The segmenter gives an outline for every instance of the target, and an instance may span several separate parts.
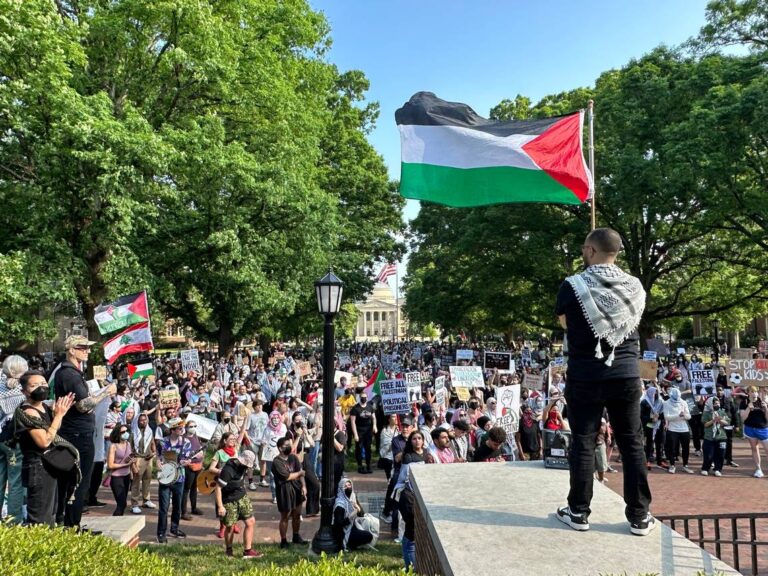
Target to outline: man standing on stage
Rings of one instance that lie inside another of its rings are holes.
[[[639,280],[623,272],[614,262],[623,247],[619,234],[612,229],[600,228],[589,233],[582,248],[585,271],[567,278],[561,286],[556,302],[556,313],[567,332],[569,354],[565,394],[572,437],[570,457],[570,487],[568,505],[557,510],[557,518],[577,531],[588,530],[595,469],[595,447],[604,408],[608,410],[610,420],[621,454],[624,471],[625,514],[632,534],[645,536],[655,528],[656,521],[649,511],[651,495],[647,477],[640,412],[641,381],[639,371],[639,347],[637,330],[645,305],[645,292]]]

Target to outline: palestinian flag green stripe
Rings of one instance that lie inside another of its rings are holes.
[[[577,205],[583,202],[569,190],[543,171],[501,166],[465,169],[425,164],[410,164],[402,163],[401,168],[401,179],[409,181],[408,198],[437,202],[454,207],[468,207],[513,202],[533,202],[571,204]],[[535,197],[530,194],[530,190],[536,190]],[[435,190],[439,191],[439,199],[435,197]]]

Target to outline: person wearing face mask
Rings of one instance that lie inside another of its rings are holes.
[[[203,463],[204,451],[203,445],[197,434],[197,423],[193,421],[187,421],[185,428],[185,437],[190,442],[192,454],[189,464],[186,466],[184,486],[182,497],[182,520],[188,521],[192,520],[192,516],[187,513],[188,505],[191,505],[191,514],[198,515],[202,515],[202,513],[197,507],[197,479],[202,468]]]
[[[302,464],[302,467],[305,472],[305,484],[307,489],[306,500],[306,513],[307,517],[319,516],[320,510],[320,484],[315,474],[314,468],[309,465],[309,460],[306,453],[315,445],[311,433],[307,430],[302,413],[298,411],[293,413],[291,426],[288,429],[286,436],[291,441],[292,451],[297,457]]]
[[[270,413],[268,422],[262,437],[263,450],[262,455],[262,465],[261,474],[266,477],[268,476],[272,495],[272,504],[276,503],[276,490],[274,477],[272,471],[273,462],[278,453],[277,442],[287,434],[287,428],[283,422],[282,415],[275,410]]]
[[[2,509],[6,491],[6,482],[8,487],[7,510],[10,524],[20,524],[23,520],[23,515],[24,488],[22,482],[22,452],[17,444],[14,448],[0,440],[0,509]],[[18,380],[28,369],[28,362],[19,355],[12,355],[4,360],[0,377],[0,436],[6,436],[9,441],[14,433],[13,426],[13,418],[15,410],[24,402],[25,398]]]
[[[123,516],[126,507],[131,481],[131,471],[137,458],[133,453],[130,438],[130,430],[127,425],[123,424],[115,427],[110,435],[110,444],[107,456],[107,467],[110,472],[110,486],[116,503],[116,507],[113,516]]]
[[[337,542],[343,551],[354,550],[373,542],[373,534],[369,531],[360,529],[355,523],[356,518],[364,516],[364,512],[357,500],[352,481],[346,477],[341,479],[338,485],[336,500],[334,504],[332,524]]]
[[[278,453],[273,462],[272,467],[277,496],[276,501],[278,509],[281,515],[279,525],[279,532],[281,540],[280,547],[286,549],[289,545],[287,538],[288,521],[291,520],[293,533],[292,543],[301,545],[309,543],[300,536],[301,514],[302,504],[306,498],[306,486],[304,480],[305,473],[296,455],[292,454],[291,442],[286,436],[278,440],[276,446]]]
[[[230,411],[225,411],[222,415],[222,420],[216,427],[210,440],[213,445],[217,445],[225,433],[229,433],[237,435],[241,429],[232,421],[232,416]]]
[[[724,426],[730,424],[730,420],[726,412],[721,406],[717,396],[712,396],[706,401],[702,419],[704,430],[703,460],[701,474],[707,476],[711,467],[714,463],[714,476],[718,477],[722,476],[726,439]]]
[[[217,514],[225,528],[224,538],[226,556],[233,557],[233,542],[237,522],[242,520],[244,524],[243,539],[243,559],[256,559],[262,557],[263,553],[253,550],[252,545],[255,521],[253,515],[252,504],[245,489],[245,478],[248,470],[252,468],[256,462],[255,454],[249,450],[245,450],[238,456],[229,459],[222,468],[217,479],[215,494]]]
[[[73,404],[75,396],[71,393],[56,400],[53,411],[43,402],[49,398],[49,388],[43,373],[39,371],[28,371],[18,380],[26,399],[14,412],[14,424],[23,458],[22,469],[22,483],[27,491],[27,514],[26,523],[30,525],[39,524],[54,527],[54,511],[56,500],[53,496],[56,490],[57,480],[50,468],[43,463],[43,455],[52,445],[65,446],[77,456],[77,450],[58,435],[64,416]]]
[[[135,464],[132,469],[131,492],[131,513],[140,515],[142,502],[145,508],[152,509],[156,507],[150,498],[150,491],[152,479],[152,465],[156,452],[156,446],[153,432],[149,424],[149,420],[146,414],[142,413],[134,420],[131,440],[133,452],[136,457]]]
[[[688,404],[681,399],[681,392],[677,387],[669,388],[669,399],[663,402],[664,418],[667,424],[666,445],[665,451],[669,462],[668,472],[673,475],[676,471],[675,463],[678,459],[680,453],[682,457],[683,470],[687,473],[693,474],[693,470],[688,466],[690,446],[690,432],[688,422],[691,417]]]
[[[373,436],[377,434],[375,411],[374,407],[368,403],[367,395],[364,393],[360,395],[360,401],[351,409],[349,418],[352,434],[355,440],[355,456],[358,467],[358,473],[365,474],[372,474],[371,463],[371,448]],[[365,469],[363,466],[363,457],[365,460]]]

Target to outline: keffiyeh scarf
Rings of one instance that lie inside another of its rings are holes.
[[[599,359],[604,357],[601,346],[601,340],[605,340],[613,349],[605,364],[611,366],[614,359],[615,348],[637,329],[645,306],[645,292],[639,280],[612,264],[591,265],[582,273],[568,277],[566,280],[572,287],[590,327],[597,338],[595,357]]]

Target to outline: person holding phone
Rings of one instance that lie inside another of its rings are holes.
[[[748,396],[742,400],[740,407],[740,415],[743,422],[743,429],[744,435],[749,442],[755,467],[754,477],[761,478],[764,476],[761,466],[761,459],[759,446],[762,444],[763,448],[768,456],[768,405],[765,400],[760,397],[757,386],[751,386],[748,392]]]

